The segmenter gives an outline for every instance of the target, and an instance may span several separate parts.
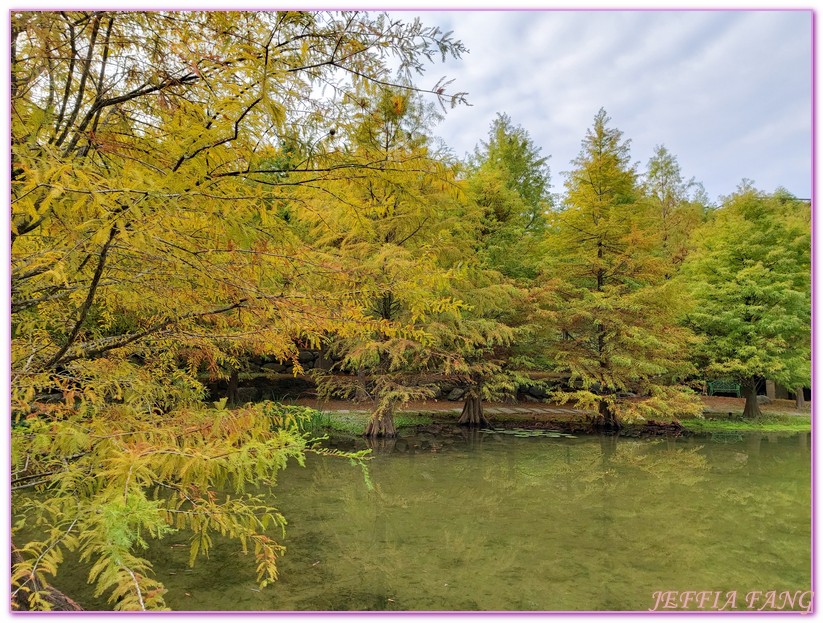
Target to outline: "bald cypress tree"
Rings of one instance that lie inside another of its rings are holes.
[[[701,225],[705,218],[709,201],[701,184],[692,179],[684,180],[677,158],[664,146],[658,144],[647,164],[642,187],[647,200],[651,205],[652,210],[651,217],[657,221],[656,227],[659,239],[659,254],[669,265],[666,276],[673,276],[688,254],[690,237],[693,230]]]
[[[489,425],[483,411],[483,400],[497,400],[512,396],[526,380],[516,369],[523,364],[522,348],[525,326],[528,321],[528,291],[539,271],[548,213],[552,205],[548,161],[526,130],[515,124],[508,115],[498,114],[490,126],[487,140],[480,143],[470,161],[462,223],[471,229],[465,248],[466,256],[460,259],[461,270],[455,272],[455,296],[465,303],[458,318],[451,320],[450,335],[440,339],[452,353],[450,376],[465,387],[464,406],[458,423],[467,426]],[[518,358],[518,365],[511,365],[514,358]]]
[[[746,400],[743,417],[754,418],[761,415],[756,396],[758,378],[772,379],[788,387],[808,386],[810,382],[811,298],[811,216],[809,203],[795,198],[783,190],[768,195],[745,185],[726,200],[704,227],[695,231],[693,238],[695,248],[684,265],[681,279],[697,304],[685,320],[703,339],[696,353],[696,361],[708,377],[733,379],[742,384]]]
[[[552,206],[548,157],[541,155],[541,148],[535,145],[528,131],[514,123],[508,115],[498,114],[489,129],[488,140],[480,143],[471,159],[467,187],[469,198],[479,208],[482,215],[482,227],[478,232],[478,247],[488,266],[499,271],[506,277],[523,281],[533,279],[538,271],[540,242],[545,232],[547,215]]]
[[[689,333],[675,324],[676,303],[673,285],[664,280],[665,264],[656,252],[658,238],[649,203],[642,200],[637,173],[630,161],[630,145],[619,130],[609,126],[609,118],[601,108],[587,132],[572,171],[567,174],[565,204],[555,216],[550,235],[551,254],[545,264],[542,306],[546,314],[546,338],[556,371],[569,376],[568,388],[557,393],[557,398],[597,412],[605,429],[619,429],[623,420],[696,411],[696,404],[679,384],[690,368],[684,359]]]

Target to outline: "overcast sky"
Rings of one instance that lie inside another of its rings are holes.
[[[702,181],[711,200],[733,192],[743,178],[753,179],[756,187],[769,192],[782,185],[798,197],[810,198],[812,179],[812,17],[810,11],[417,11],[398,15],[419,15],[425,23],[451,30],[470,50],[462,59],[432,66],[420,83],[430,87],[442,74],[455,79],[453,89],[468,92],[472,106],[452,109],[436,131],[459,157],[473,150],[498,112],[506,112],[515,123],[525,128],[550,161],[554,191],[563,191],[563,177],[601,106],[632,145],[632,156],[643,171],[656,144],[664,144],[678,159],[684,177]]]

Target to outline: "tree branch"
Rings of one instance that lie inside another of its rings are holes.
[[[100,253],[97,266],[92,280],[90,285],[88,294],[81,308],[79,316],[71,332],[64,345],[46,365],[46,368],[50,368],[60,361],[77,337],[95,297],[98,285],[104,269],[108,252],[116,236],[117,228],[112,225],[109,236]]]
[[[234,122],[233,131],[233,135],[200,147],[190,154],[180,156],[177,162],[172,169],[173,172],[178,170],[181,165],[187,160],[194,158],[200,153],[204,151],[232,141],[236,140],[239,134],[239,125],[245,117],[258,103],[262,101],[262,95],[251,102],[251,103]]]
[[[56,139],[58,133],[63,121],[72,85],[74,68],[77,54],[76,47],[76,37],[73,23],[69,20],[65,12],[61,12],[61,14],[68,24],[70,40],[71,55],[61,107],[56,120],[52,137],[49,143],[52,144]]]
[[[90,38],[88,53],[84,62],[84,66],[79,85],[74,108],[59,139],[57,140],[56,145],[59,146],[64,142],[74,123],[81,108],[86,85],[88,78],[91,73],[91,62],[98,33],[101,19],[101,15],[96,15],[92,25],[92,31]],[[76,143],[77,136],[71,143]]]
[[[97,342],[82,346],[81,352],[62,358],[61,362],[65,363],[79,359],[95,357],[111,350],[121,348],[140,339],[159,332],[171,325],[187,319],[219,314],[243,307],[247,300],[245,298],[235,303],[218,309],[205,312],[193,312],[174,319],[167,319],[157,323],[140,332],[120,337],[105,343]]]

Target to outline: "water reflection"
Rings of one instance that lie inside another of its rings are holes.
[[[591,436],[575,438],[524,438],[457,429],[434,435],[407,436],[375,445],[370,470],[374,487],[369,491],[359,470],[329,457],[310,457],[306,468],[290,467],[280,479],[276,503],[289,519],[286,556],[281,563],[281,581],[260,593],[255,589],[252,563],[231,544],[217,546],[211,558],[192,570],[185,567],[186,551],[171,540],[152,549],[155,568],[169,589],[166,602],[176,610],[617,610],[650,608],[655,590],[806,590],[810,581],[810,459],[808,435],[747,435],[739,439],[676,439],[646,440]]]

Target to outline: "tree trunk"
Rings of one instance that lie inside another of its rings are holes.
[[[603,430],[617,432],[622,428],[622,424],[619,421],[613,409],[606,400],[600,400],[599,405],[599,414],[602,419],[602,424]]]
[[[365,370],[362,368],[358,368],[356,376],[357,376],[357,382],[355,400],[357,402],[366,402],[372,399],[366,388],[367,380]]]
[[[801,411],[805,406],[804,390],[802,386],[795,389],[796,397],[796,408]]]
[[[364,436],[373,438],[378,437],[396,437],[396,431],[393,417],[394,405],[389,405],[379,406],[372,415],[363,434]]]
[[[756,380],[752,379],[743,383],[743,391],[745,398],[745,404],[743,414],[743,420],[756,419],[762,417],[762,414],[759,403],[757,399],[757,385]]]
[[[227,396],[227,403],[232,406],[237,405],[239,399],[238,395],[239,373],[236,368],[231,368],[230,377],[228,381]]]
[[[490,428],[491,424],[483,412],[482,398],[473,390],[469,390],[466,396],[460,418],[457,425],[473,427],[481,427]]]

